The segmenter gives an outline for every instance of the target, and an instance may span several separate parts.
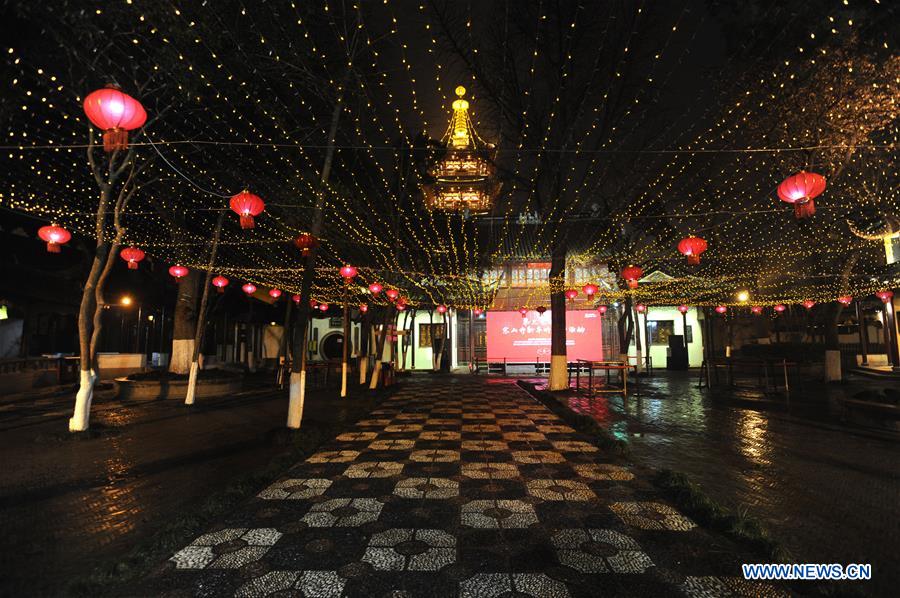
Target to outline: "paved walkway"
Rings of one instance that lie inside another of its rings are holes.
[[[632,459],[645,465],[682,471],[718,502],[734,510],[745,509],[763,521],[776,539],[790,551],[797,562],[830,563],[872,563],[873,580],[853,585],[855,590],[890,594],[900,583],[900,567],[895,566],[900,548],[900,521],[896,516],[900,491],[900,434],[842,423],[835,399],[886,384],[861,380],[842,385],[809,384],[795,389],[790,410],[760,403],[755,409],[750,401],[764,398],[760,391],[718,389],[715,397],[697,389],[696,374],[659,371],[651,378],[641,380],[641,396],[630,396],[624,404],[620,396],[570,397],[567,404],[574,410],[591,416],[630,445]]]
[[[747,584],[735,577],[748,557],[727,540],[698,528],[692,521],[658,499],[652,488],[628,469],[612,463],[591,444],[510,381],[468,377],[449,377],[407,381],[395,396],[243,506],[224,521],[187,544],[128,594],[163,596],[366,596],[460,596],[486,598],[503,595],[552,597],[613,595],[632,596],[692,595],[780,595],[773,587]]]
[[[287,406],[286,391],[266,389],[263,378],[251,382],[258,389],[213,399],[201,399],[189,410],[178,400],[130,403],[112,400],[95,400],[91,426],[101,434],[94,438],[73,439],[66,433],[73,397],[51,397],[0,404],[0,449],[2,473],[0,485],[0,596],[60,596],[69,581],[124,553],[159,530],[177,514],[191,513],[209,496],[219,493],[233,480],[262,467],[288,448],[277,442],[273,432],[283,429]],[[324,426],[355,419],[372,408],[371,398],[337,402],[334,391],[312,391],[307,399],[306,420],[311,426]]]

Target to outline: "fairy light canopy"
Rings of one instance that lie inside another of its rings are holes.
[[[737,290],[748,289],[754,305],[824,303],[845,295],[861,298],[900,284],[900,276],[885,264],[885,246],[900,230],[897,100],[900,95],[900,62],[888,24],[896,19],[897,3],[836,5],[829,12],[797,0],[762,14],[740,6],[712,14],[705,6],[664,3],[520,3],[510,12],[503,3],[332,3],[239,4],[210,10],[208,3],[107,3],[92,10],[72,10],[73,0],[20,4],[1,57],[11,79],[0,112],[6,131],[0,158],[8,182],[0,190],[0,208],[33,216],[34,230],[53,224],[81,239],[93,237],[98,193],[84,156],[91,126],[82,106],[88,95],[112,80],[146,109],[147,122],[128,136],[141,170],[138,190],[123,217],[127,232],[122,244],[146,251],[146,264],[207,270],[211,231],[232,196],[248,187],[266,203],[249,230],[228,213],[213,273],[233,283],[223,289],[236,294],[246,282],[296,295],[309,252],[318,253],[312,297],[320,303],[338,303],[343,295],[342,264],[356,265],[359,300],[388,304],[387,294],[366,292],[373,283],[399,292],[410,304],[489,309],[520,266],[549,263],[557,247],[565,249],[567,278],[559,290],[600,283],[594,264],[615,273],[632,264],[667,277],[641,278],[638,288],[600,285],[593,302],[608,306],[627,297],[647,305],[733,305]],[[800,220],[777,193],[779,182],[801,171],[816,172],[828,180],[811,217]],[[552,286],[542,268],[542,278],[520,286],[515,305],[545,305]],[[677,244],[691,234],[709,241],[700,264],[688,265]],[[321,185],[332,117],[340,101],[330,179]],[[327,206],[321,235],[312,238],[312,205],[322,195]]]

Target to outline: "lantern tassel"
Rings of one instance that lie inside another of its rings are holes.
[[[128,261],[128,269],[135,270],[137,270],[139,267],[138,263],[135,261]]]
[[[627,280],[627,285],[629,289],[636,289],[638,286],[638,281],[636,280]]]
[[[795,204],[795,219],[803,219],[808,218],[814,215],[816,211],[814,199],[807,200],[807,202]]]
[[[687,256],[687,263],[690,265],[699,265],[700,263],[700,256],[698,255],[693,255],[693,254]]]
[[[50,253],[60,253],[61,251],[60,246],[58,243],[52,242],[48,242],[47,245],[47,251]]]
[[[117,128],[104,131],[103,138],[104,150],[106,153],[110,153],[120,150],[124,150],[128,148],[128,131],[124,129]]]
[[[248,214],[241,214],[240,217],[240,225],[242,229],[250,229],[254,228],[254,219],[252,215]]]
[[[217,292],[220,294],[224,294],[224,288],[222,287],[217,287]]]

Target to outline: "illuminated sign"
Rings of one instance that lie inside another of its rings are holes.
[[[488,311],[487,316],[487,359],[505,358],[510,362],[549,362],[551,353],[551,314],[549,310],[540,315],[535,311],[529,311],[524,319],[518,311]],[[601,320],[600,314],[593,310],[574,310],[566,312],[566,341],[568,362],[578,359],[603,360]]]

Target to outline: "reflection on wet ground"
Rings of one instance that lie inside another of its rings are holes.
[[[900,520],[895,513],[900,500],[900,435],[886,429],[843,423],[835,400],[874,384],[859,382],[838,386],[812,385],[793,393],[789,409],[782,398],[760,395],[751,390],[715,391],[698,390],[695,375],[660,371],[652,378],[641,381],[641,396],[600,395],[592,398],[576,396],[567,399],[572,409],[590,415],[630,445],[633,459],[648,466],[684,472],[715,500],[734,509],[745,508],[766,522],[769,529],[799,562],[873,563],[874,586],[885,588],[900,582],[896,556],[900,550]]]
[[[95,404],[92,422],[95,438],[73,440],[65,432],[71,404],[66,398],[51,398],[6,404],[0,410],[0,454],[4,455],[0,486],[0,595],[61,595],[67,581],[124,552],[159,529],[174,516],[189,512],[237,477],[263,467],[286,448],[275,443],[271,431],[282,428],[287,406],[286,393],[268,390],[262,389],[204,401],[189,411],[177,401],[130,403],[108,401]],[[368,408],[368,401],[346,400],[336,409],[334,394],[312,393],[308,398],[304,424],[316,426],[356,417]]]

